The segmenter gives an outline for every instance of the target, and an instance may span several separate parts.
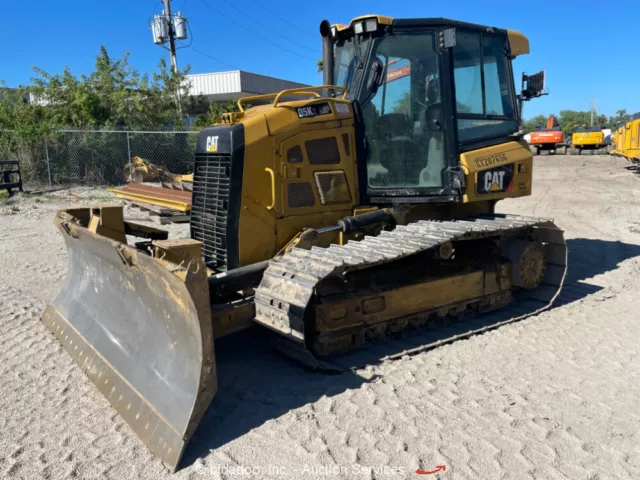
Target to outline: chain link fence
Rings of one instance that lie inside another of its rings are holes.
[[[149,182],[169,182],[179,180],[178,176],[192,173],[197,131],[146,131],[88,130],[57,130],[45,139],[36,141],[27,141],[13,131],[0,131],[0,160],[19,160],[24,182],[52,187],[88,185],[86,186],[122,185],[131,180]]]

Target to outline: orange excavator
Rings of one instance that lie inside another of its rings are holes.
[[[530,137],[530,145],[536,148],[536,155],[540,155],[541,151],[547,151],[554,154],[557,153],[558,147],[564,147],[564,155],[567,151],[567,143],[566,145],[563,132],[555,116],[551,114],[548,119],[546,128],[538,127],[535,128]]]

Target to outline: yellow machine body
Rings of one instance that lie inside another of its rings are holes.
[[[613,151],[611,153],[614,155],[621,156],[633,163],[640,163],[640,116],[619,127],[615,134],[614,142],[615,146]]]
[[[239,265],[244,266],[271,258],[304,228],[315,229],[333,225],[340,219],[366,207],[361,205],[358,182],[353,111],[350,102],[339,98],[322,98],[322,103],[327,102],[333,105],[331,114],[305,119],[299,119],[295,109],[311,104],[307,99],[254,107],[244,112],[242,116],[230,116],[228,123],[243,123],[245,134],[245,156],[252,160],[246,163],[242,186],[242,200],[239,224]],[[519,140],[477,149],[460,155],[460,161],[468,191],[457,208],[463,217],[472,211],[488,213],[495,202],[501,199],[530,195],[532,186],[532,155],[525,141]],[[478,173],[492,168],[512,165],[515,173],[510,185],[505,185],[502,192],[477,195]],[[310,163],[307,145],[315,141],[331,143],[337,146],[337,156],[328,159],[329,163]],[[430,219],[441,207],[414,205],[410,208]],[[322,236],[319,246],[323,246],[340,241],[337,234]],[[322,189],[323,177],[329,177],[334,188]],[[304,185],[307,197],[302,199],[293,196]],[[336,104],[344,105],[345,114],[334,113]],[[289,152],[299,152],[300,157],[293,160]],[[481,204],[467,208],[466,203]],[[420,217],[415,214],[410,217],[415,220]],[[296,93],[284,91],[283,95]],[[251,102],[251,97],[242,101]]]
[[[60,210],[54,219],[69,251],[69,273],[60,293],[43,314],[43,321],[139,437],[170,469],[176,469],[186,446],[218,388],[213,341],[257,323],[280,350],[311,368],[335,368],[324,356],[342,353],[409,328],[436,327],[464,315],[507,307],[497,326],[543,311],[553,303],[563,283],[568,262],[563,234],[550,220],[494,213],[500,199],[526,196],[532,193],[533,157],[520,132],[519,106],[510,61],[529,52],[529,40],[519,32],[443,19],[403,19],[366,14],[346,24],[322,24],[325,85],[239,99],[239,112],[225,114],[221,122],[200,132],[195,153],[189,239],[168,239],[168,232],[125,221],[121,205],[101,205]],[[525,100],[540,95],[544,89],[544,72],[529,77]],[[480,90],[467,80],[479,71],[493,72]],[[451,337],[447,342],[487,330],[488,326]],[[513,297],[521,302],[518,312],[507,308]]]
[[[572,146],[577,147],[600,147],[605,145],[604,137],[604,133],[601,131],[593,131],[589,132],[574,132],[572,136]]]

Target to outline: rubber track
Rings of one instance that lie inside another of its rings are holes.
[[[581,154],[577,152],[579,150],[572,147],[568,152],[570,155],[583,156],[604,155],[609,155],[610,151],[608,147],[602,147],[594,149],[583,149]]]
[[[295,248],[285,255],[272,259],[255,293],[256,321],[279,333],[295,344],[296,358],[314,367],[310,351],[306,358],[301,358],[300,352],[304,352],[304,320],[305,312],[313,297],[316,285],[329,277],[344,275],[351,271],[360,270],[395,261],[433,249],[447,242],[476,239],[516,233],[521,230],[532,229],[537,240],[543,243],[547,251],[548,267],[542,285],[535,289],[527,291],[527,298],[539,302],[541,306],[526,316],[537,313],[550,307],[561,289],[567,267],[567,251],[562,232],[549,219],[511,215],[493,214],[452,221],[439,221],[425,220],[398,227],[392,231],[383,231],[379,236],[368,236],[360,241],[350,241],[345,246],[332,245],[328,248],[314,247],[309,250]],[[509,321],[524,318],[520,316]]]

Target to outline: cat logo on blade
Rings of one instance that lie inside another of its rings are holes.
[[[514,164],[511,164],[503,166],[496,167],[483,171],[477,173],[477,194],[492,194],[511,191],[513,182],[514,170]]]
[[[217,136],[208,136],[206,142],[206,148],[207,152],[216,152],[217,150],[219,137]]]

